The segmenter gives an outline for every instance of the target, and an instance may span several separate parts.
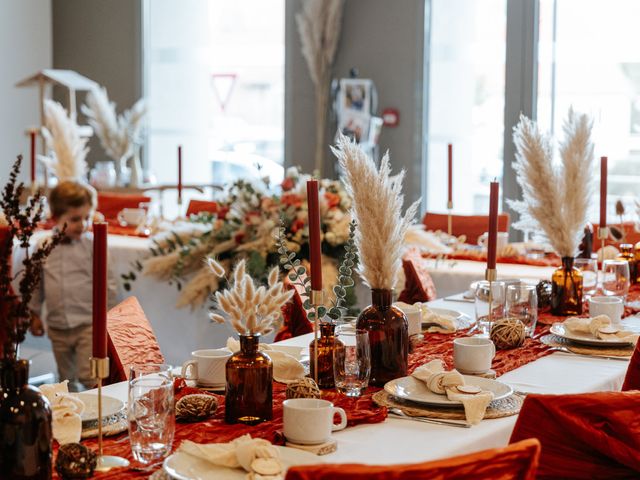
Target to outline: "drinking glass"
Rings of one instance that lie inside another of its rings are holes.
[[[359,397],[368,386],[371,368],[371,357],[368,332],[363,329],[356,329],[349,324],[345,324],[337,331],[336,335],[333,364],[334,370],[334,381],[336,389],[347,396],[354,397]]]
[[[531,285],[524,285],[512,285],[508,286],[506,291],[505,312],[505,317],[510,317],[519,319],[524,325],[527,336],[532,336],[534,332],[537,321],[538,311],[538,307],[536,287]]]
[[[130,371],[128,401],[128,422],[130,443],[134,459],[143,464],[148,464],[156,461],[168,455],[171,451],[175,428],[174,395],[173,379],[170,366],[163,364],[146,364],[132,366]]]
[[[478,329],[483,333],[489,334],[490,329],[489,314],[490,310],[492,321],[504,318],[505,294],[505,283],[501,281],[496,281],[492,282],[486,281],[481,281],[477,283],[475,294],[475,310]],[[489,304],[490,293],[491,291],[491,308]]]
[[[598,267],[596,259],[588,258],[576,258],[574,261],[574,266],[582,272],[583,278],[583,296],[588,297],[595,295],[597,291]]]
[[[603,286],[604,294],[610,296],[619,296],[625,299],[630,286],[630,273],[628,261],[615,259],[616,260],[603,260]]]

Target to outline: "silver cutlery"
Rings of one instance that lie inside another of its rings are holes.
[[[550,350],[584,357],[602,359],[606,359],[622,361],[628,362],[630,359],[630,357],[612,356],[597,355],[583,354],[577,353],[570,350],[569,348],[561,346],[554,346]]]
[[[403,419],[435,424],[458,427],[463,428],[469,428],[472,426],[466,423],[461,423],[457,422],[438,419],[434,419],[429,417],[418,416],[414,416],[408,415],[398,408],[389,408],[388,412],[399,418]]]

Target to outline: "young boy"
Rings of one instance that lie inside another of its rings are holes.
[[[95,380],[91,378],[89,362],[92,352],[92,301],[93,269],[93,234],[87,231],[96,206],[96,193],[92,187],[75,181],[62,181],[49,193],[49,204],[52,216],[56,224],[55,229],[62,230],[66,223],[65,238],[62,243],[55,248],[44,264],[39,292],[35,294],[30,304],[33,316],[31,326],[32,333],[42,335],[42,323],[40,318],[43,302],[46,308],[46,328],[57,364],[60,382],[68,378],[70,390],[77,391],[94,386]],[[116,282],[109,271],[108,286],[108,299],[109,307],[115,305],[116,295]]]

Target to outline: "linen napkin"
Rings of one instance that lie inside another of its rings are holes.
[[[69,394],[68,387],[68,380],[55,384],[45,384],[40,386],[40,390],[50,403],[52,411],[52,432],[54,437],[59,444],[76,443],[80,441],[82,428],[81,414],[83,413],[85,406],[83,402],[76,396]]]
[[[435,333],[452,333],[461,328],[467,328],[471,325],[464,325],[451,315],[439,314],[429,308],[426,303],[416,302],[412,306],[419,309],[421,313],[421,321],[423,326],[428,326],[424,331]],[[394,305],[401,309],[405,307],[409,307],[412,305],[402,302],[396,302]]]
[[[286,384],[305,376],[305,370],[303,365],[294,357],[286,353],[272,349],[269,345],[260,343],[259,350],[266,352],[273,362],[273,377],[275,381]],[[227,348],[233,352],[240,351],[240,345],[238,341],[230,337],[227,341]]]
[[[248,433],[228,443],[199,444],[185,439],[179,447],[178,451],[186,453],[209,462],[215,465],[231,468],[242,468],[248,472],[247,479],[252,480],[262,479],[267,480],[283,479],[284,468],[280,460],[279,452],[269,441],[262,439],[253,439]]]
[[[630,331],[620,330],[611,325],[611,321],[607,315],[601,315],[591,318],[585,318],[571,317],[566,320],[563,324],[568,330],[574,333],[579,333],[590,334],[599,339],[606,340],[610,340],[625,341],[630,343],[634,343],[638,342],[639,334]]]
[[[487,408],[489,404],[493,399],[493,393],[489,391],[481,391],[477,393],[468,393],[457,389],[465,385],[464,377],[456,370],[445,371],[443,360],[435,359],[415,369],[412,376],[425,383],[428,389],[437,394],[446,394],[448,399],[452,401],[460,401],[463,405],[467,422],[474,425],[480,422],[484,417]]]

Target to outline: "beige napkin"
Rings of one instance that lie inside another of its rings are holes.
[[[282,479],[284,468],[281,463],[278,450],[269,442],[263,439],[252,439],[248,433],[228,443],[199,444],[185,439],[177,450],[192,455],[216,465],[231,468],[242,468],[249,473],[246,478],[256,480],[261,478],[271,480]]]
[[[459,325],[457,319],[450,315],[442,315],[438,314],[429,308],[425,303],[418,302],[413,305],[421,311],[421,321],[423,325],[429,325],[426,329],[427,332],[443,333],[454,333],[457,329],[466,327]],[[409,306],[401,302],[397,302],[396,305],[402,309],[402,306]]]
[[[303,365],[294,357],[286,353],[272,349],[269,345],[260,343],[259,350],[266,352],[273,362],[273,376],[274,380],[280,383],[289,383],[305,376],[305,370]],[[230,337],[227,341],[227,348],[233,352],[240,351],[240,345],[238,341]]]
[[[429,390],[437,394],[446,394],[448,399],[452,401],[460,401],[463,405],[467,422],[474,425],[480,422],[484,417],[487,408],[489,404],[493,399],[493,393],[488,391],[482,391],[476,394],[470,394],[459,391],[456,387],[465,385],[464,377],[456,370],[445,371],[443,360],[435,359],[415,369],[412,376],[424,382]]]
[[[600,315],[592,318],[587,318],[571,317],[565,320],[563,324],[568,330],[574,333],[580,333],[596,335],[597,331],[601,328],[606,327],[611,325],[611,321],[607,315]]]
[[[85,407],[83,402],[77,397],[68,393],[68,380],[64,381],[56,384],[45,384],[40,386],[40,390],[50,403],[52,411],[52,429],[53,435],[59,444],[76,443],[80,441],[82,428],[81,414],[83,413]]]

